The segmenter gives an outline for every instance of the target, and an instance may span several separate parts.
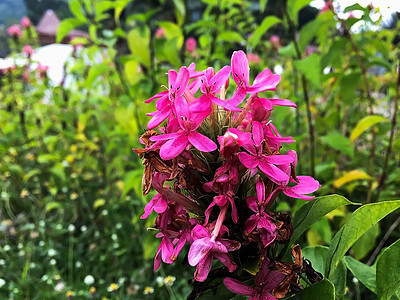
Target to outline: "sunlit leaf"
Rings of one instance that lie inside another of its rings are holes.
[[[309,81],[312,83],[317,87],[319,87],[321,83],[321,77],[322,71],[321,73],[320,57],[319,55],[314,53],[310,55],[303,59],[294,61],[294,65],[296,69],[300,71],[307,79]]]
[[[345,256],[343,259],[347,267],[351,272],[355,278],[356,278],[369,289],[373,292],[376,293],[376,267],[374,266],[369,266],[360,262],[353,258],[349,256]]]
[[[370,115],[363,118],[358,122],[356,126],[352,131],[350,137],[350,141],[353,142],[364,132],[372,126],[381,122],[389,122],[389,121],[386,117],[377,115]]]
[[[389,247],[383,251],[378,260],[376,266],[376,279],[378,299],[394,299],[390,297],[398,292],[400,288],[400,239],[399,239]]]
[[[306,299],[318,299],[331,300],[335,300],[335,288],[332,282],[331,283],[328,279],[324,279],[324,280],[314,284],[304,289],[304,290],[297,294],[287,299],[289,299],[293,300],[297,299],[301,300]]]
[[[333,186],[337,188],[339,188],[344,185],[350,182],[352,182],[358,180],[371,180],[372,178],[367,174],[363,171],[359,170],[353,170],[349,172],[347,172],[342,176],[334,181]]]
[[[352,158],[354,154],[354,148],[352,144],[350,142],[348,138],[337,132],[334,132],[327,135],[321,137],[321,140],[330,147],[341,152],[346,155],[350,156]]]
[[[280,19],[274,16],[268,16],[263,19],[263,20],[259,26],[257,26],[253,33],[251,37],[249,37],[248,42],[251,47],[253,47],[257,46],[260,41],[261,38],[268,30],[270,28],[276,24],[280,23],[281,21]]]
[[[63,40],[65,36],[67,36],[69,32],[83,23],[81,20],[74,18],[69,18],[62,20],[60,24],[57,29],[56,39],[57,43],[59,43]]]

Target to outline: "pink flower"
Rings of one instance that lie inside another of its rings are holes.
[[[16,38],[20,38],[22,36],[22,32],[19,26],[20,25],[13,24],[15,25],[10,26],[7,30],[8,33],[11,37]]]
[[[279,36],[275,35],[274,35],[272,36],[271,36],[269,40],[273,47],[273,48],[278,49],[279,49],[280,45],[280,40]]]
[[[192,236],[194,241],[190,247],[188,257],[189,264],[197,267],[194,277],[197,281],[205,281],[212,266],[213,257],[217,258],[220,261],[228,268],[229,272],[233,272],[236,268],[236,266],[232,261],[228,253],[228,252],[237,250],[240,246],[240,243],[226,239],[220,237],[210,233],[206,228],[200,225],[196,225],[192,231]]]
[[[248,53],[247,56],[247,58],[250,64],[251,63],[258,65],[259,64],[261,60],[259,56],[256,54],[252,53]]]
[[[240,295],[251,296],[248,300],[271,300],[276,299],[268,292],[270,292],[281,283],[285,276],[284,274],[272,270],[269,266],[270,262],[269,262],[268,258],[265,258],[261,267],[259,271],[254,278],[255,287],[248,286],[238,280],[228,277],[223,280],[225,286],[232,292]]]
[[[185,43],[185,47],[186,51],[190,53],[195,51],[197,46],[197,42],[193,37],[189,37],[186,41]]]
[[[38,73],[40,78],[44,78],[46,76],[47,72],[49,69],[49,67],[47,66],[42,65],[39,63],[36,69]]]
[[[252,124],[252,137],[253,143],[244,145],[243,146],[250,154],[243,152],[238,153],[239,158],[243,165],[248,168],[252,169],[252,173],[255,173],[257,167],[272,181],[278,184],[286,184],[289,180],[289,176],[279,168],[275,165],[287,164],[293,161],[293,157],[286,155],[267,155],[263,154],[264,132],[263,128],[260,122],[254,121]]]
[[[31,26],[31,22],[29,18],[26,16],[24,16],[21,20],[21,22],[20,20],[22,26],[25,28],[27,28]]]
[[[158,39],[166,38],[165,37],[165,32],[164,28],[160,27],[158,28],[157,29],[155,33],[155,37]]]
[[[174,158],[181,154],[185,149],[189,149],[193,146],[200,151],[207,152],[211,152],[217,149],[217,145],[212,140],[196,131],[206,117],[208,115],[192,113],[180,107],[177,107],[176,112],[177,117],[180,127],[177,132],[162,135],[154,136],[149,139],[152,141],[160,141],[169,140],[160,147],[160,157],[165,160],[169,160]]]
[[[29,57],[33,54],[34,50],[32,47],[33,46],[27,45],[26,44],[23,48],[23,53],[27,55]]]
[[[186,106],[187,108],[187,103],[183,96],[189,81],[189,70],[185,67],[181,67],[178,74],[173,70],[168,71],[169,81],[169,87],[168,91],[164,91],[157,94],[144,102],[149,103],[155,99],[159,98],[156,103],[157,111],[147,114],[147,115],[152,117],[148,124],[148,129],[153,129],[159,125],[173,113],[175,113],[176,107],[177,106],[181,107],[182,111]]]
[[[248,60],[245,53],[241,51],[235,51],[232,56],[231,61],[232,72],[233,78],[238,87],[233,96],[229,102],[232,106],[236,106],[240,104],[245,98],[247,94],[252,94],[261,92],[269,90],[276,90],[276,86],[280,80],[280,75],[274,74],[268,69],[266,69],[259,74],[255,79],[253,85],[249,85],[249,67]]]
[[[326,1],[324,5],[320,11],[320,13],[326,12],[327,11],[333,8],[332,1]]]

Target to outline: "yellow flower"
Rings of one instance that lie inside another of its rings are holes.
[[[62,277],[58,274],[57,273],[54,277],[55,280],[60,280],[61,278]]]
[[[166,277],[165,277],[164,281],[165,285],[170,286],[172,286],[176,279],[176,277],[172,276],[168,276]]]
[[[92,286],[89,291],[91,293],[89,294],[93,294],[92,295],[96,293],[96,288]]]
[[[152,287],[146,286],[143,292],[145,295],[154,293],[154,288]]]
[[[66,297],[69,298],[74,296],[74,292],[73,292],[69,290],[66,292]]]
[[[109,287],[106,289],[110,292],[112,292],[116,291],[119,287],[116,283],[111,283]]]
[[[72,200],[76,200],[78,198],[78,194],[74,192],[70,195],[70,199]]]
[[[26,154],[25,159],[31,161],[35,159],[35,155],[31,153],[27,153],[29,154]]]
[[[29,196],[29,192],[25,189],[23,189],[20,194],[21,199],[22,198],[27,198],[25,197]]]

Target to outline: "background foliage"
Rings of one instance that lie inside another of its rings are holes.
[[[61,296],[82,298],[149,299],[184,299],[191,289],[187,282],[193,277],[188,265],[165,266],[155,274],[151,263],[159,244],[152,230],[147,230],[155,220],[140,221],[144,206],[151,197],[141,197],[142,165],[130,149],[140,147],[138,136],[145,131],[148,118],[144,114],[155,109],[142,103],[157,91],[162,91],[166,72],[195,61],[199,71],[212,64],[216,68],[229,63],[232,52],[240,48],[255,55],[250,62],[252,70],[259,71],[265,67],[283,71],[277,97],[293,100],[298,106],[297,111],[275,108],[274,122],[284,128],[281,134],[294,136],[298,143],[292,144],[299,156],[298,172],[313,175],[321,182],[320,196],[336,193],[351,200],[338,196],[322,197],[307,203],[281,197],[275,210],[295,212],[293,220],[296,229],[292,242],[297,239],[313,266],[328,279],[306,289],[302,294],[325,299],[369,299],[399,297],[399,260],[399,219],[394,212],[400,205],[398,199],[400,143],[395,125],[398,102],[396,28],[382,28],[378,9],[354,5],[344,11],[357,11],[359,17],[339,17],[331,10],[320,12],[308,6],[309,1],[288,0],[286,9],[272,1],[249,2],[220,0],[186,1],[151,1],[135,7],[136,1],[123,0],[107,1],[71,0],[57,35],[59,42],[73,28],[87,29],[88,37],[75,39],[72,57],[65,66],[65,79],[53,87],[47,77],[39,77],[35,61],[29,60],[3,75],[0,98],[0,217],[0,276],[5,282],[0,291],[3,298],[49,299]],[[184,46],[189,37],[194,37],[198,43],[193,51]],[[23,44],[11,41],[13,53],[20,52]],[[269,39],[273,35],[279,35],[278,45]],[[23,43],[37,43],[23,35]]]

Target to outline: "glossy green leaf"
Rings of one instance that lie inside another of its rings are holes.
[[[298,23],[298,14],[300,10],[311,2],[311,0],[288,0],[286,6],[287,4],[288,13],[291,20],[297,25]]]
[[[249,37],[248,42],[251,47],[253,47],[257,46],[260,41],[262,36],[268,31],[268,29],[277,24],[281,22],[282,21],[278,18],[274,16],[266,16],[268,17],[264,18],[260,25],[256,27],[251,37]]]
[[[376,265],[376,279],[378,299],[386,300],[391,298],[400,288],[400,239],[399,239],[389,247],[385,249],[379,258]]]
[[[136,27],[129,31],[128,36],[128,45],[131,52],[135,59],[136,59],[141,63],[148,67],[150,66],[150,53],[148,49],[150,40],[150,32],[148,28],[144,26],[140,27]]]
[[[338,195],[330,195],[328,196],[318,197],[302,205],[296,212],[293,218],[293,224],[294,230],[293,234],[291,238],[290,244],[293,244],[300,236],[303,233],[314,223],[319,220],[324,216],[335,209],[345,205],[354,204],[342,196]]]
[[[322,74],[321,70],[320,57],[319,55],[314,53],[310,55],[303,59],[294,61],[294,64],[295,68],[305,76],[307,80],[314,84],[317,87],[319,87],[321,83],[321,74]]]
[[[126,7],[131,1],[132,0],[119,0],[115,2],[114,19],[117,24],[120,24],[120,17],[123,11]]]
[[[315,270],[320,273],[325,277],[327,272],[327,263],[329,259],[329,248],[325,246],[309,246],[302,249],[303,258],[304,257],[310,261],[314,270]]]
[[[320,300],[335,300],[335,288],[332,282],[327,279],[324,279],[324,280],[310,286],[306,288],[301,292],[289,298],[289,299],[293,300],[297,299],[302,300],[316,299]]]
[[[353,142],[364,132],[371,127],[381,122],[389,122],[389,121],[386,117],[377,115],[370,115],[363,118],[358,122],[356,126],[352,131],[350,137],[350,141]]]
[[[65,36],[67,36],[69,32],[83,23],[81,20],[74,18],[67,18],[62,21],[58,27],[57,31],[56,38],[57,43],[59,43],[63,40]]]
[[[322,137],[321,138],[322,142],[326,144],[330,147],[341,152],[346,155],[350,156],[352,158],[354,155],[354,148],[352,144],[350,142],[348,138],[337,132],[334,132]]]
[[[376,267],[374,266],[369,266],[349,256],[345,256],[343,259],[347,267],[351,272],[355,278],[356,278],[364,285],[373,292],[376,293]]]
[[[336,299],[342,299],[344,296],[346,292],[347,270],[346,266],[343,261],[341,261],[333,272],[329,278],[335,287],[335,293]]]
[[[346,253],[355,242],[366,232],[383,218],[400,207],[400,200],[395,200],[364,205],[356,210],[351,216],[344,226],[338,231],[334,237],[330,246],[331,259],[330,264],[330,275],[337,266]]]

